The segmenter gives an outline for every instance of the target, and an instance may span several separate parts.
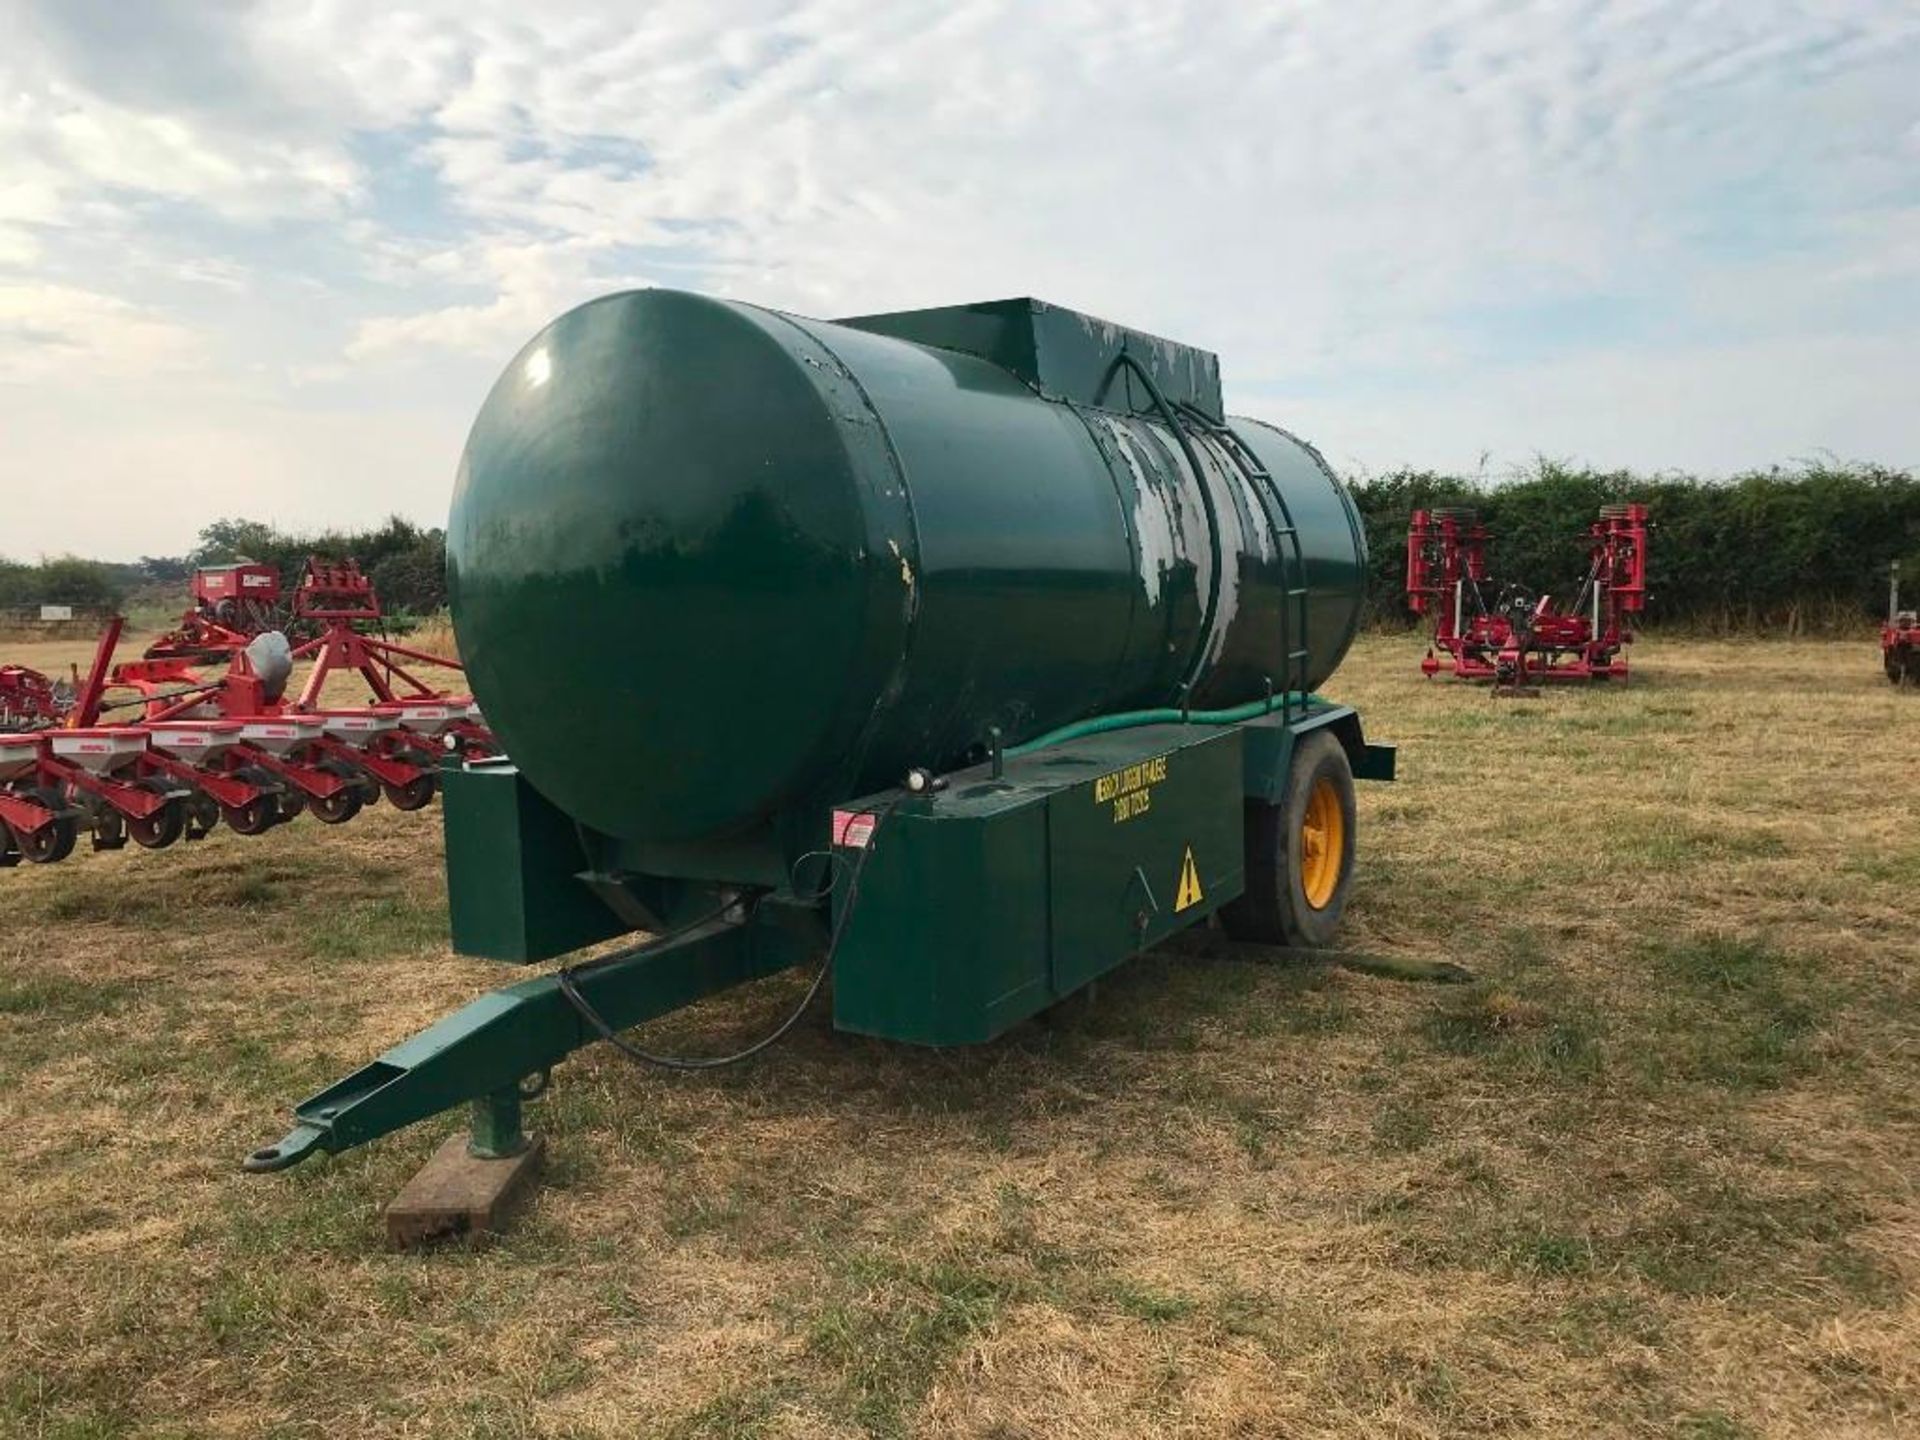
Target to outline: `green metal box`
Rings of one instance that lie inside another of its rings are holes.
[[[509,762],[480,762],[443,768],[441,775],[451,931],[454,950],[462,954],[521,963],[550,959],[626,932],[627,927],[576,878],[584,863],[580,838],[574,823],[536,792]]]
[[[1156,726],[1086,738],[1007,765],[997,781],[985,767],[958,773],[944,792],[897,802],[874,832],[863,864],[860,845],[840,845],[843,877],[860,865],[857,903],[847,917],[835,966],[835,1024],[843,1029],[926,1045],[983,1043],[1243,893],[1243,761],[1240,729]],[[849,807],[854,811],[886,806],[881,798]],[[848,885],[844,878],[837,899],[844,910]]]
[[[1218,357],[1212,353],[1026,296],[1002,300],[844,318],[836,324],[984,358],[1021,378],[1044,397],[1088,405],[1117,404],[1129,410],[1148,403],[1130,377],[1120,376],[1108,387],[1115,357],[1125,351],[1147,372],[1170,403],[1191,405],[1215,421],[1224,419]]]

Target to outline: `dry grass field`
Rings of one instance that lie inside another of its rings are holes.
[[[128,851],[0,874],[0,1432],[10,1436],[920,1437],[1626,1435],[1722,1437],[1916,1434],[1920,1422],[1920,696],[1885,685],[1871,644],[1644,644],[1633,686],[1510,702],[1417,677],[1417,643],[1368,639],[1331,687],[1402,748],[1402,782],[1363,789],[1354,948],[1468,965],[1471,985],[1402,984],[1198,943],[1154,955],[992,1048],[931,1054],[835,1034],[822,1013],[755,1065],[707,1078],[637,1072],[601,1047],[565,1066],[533,1118],[553,1139],[550,1181],[512,1235],[488,1250],[385,1254],[379,1211],[456,1120],[278,1176],[242,1176],[239,1157],[283,1129],[288,1104],[509,974],[447,953],[437,817],[376,809],[339,831],[307,821],[252,842],[224,834],[161,856]],[[756,1029],[798,993],[791,976],[655,1027],[662,1043],[714,1047]]]

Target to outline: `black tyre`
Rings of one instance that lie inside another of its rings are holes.
[[[431,802],[436,791],[437,777],[434,772],[427,771],[402,785],[384,785],[384,792],[389,802],[399,811],[414,811],[422,808]]]
[[[19,846],[12,830],[4,821],[0,821],[0,868],[8,868],[18,865],[20,858]]]
[[[33,832],[16,832],[16,841],[22,857],[32,864],[54,863],[66,859],[72,852],[78,839],[78,829],[74,816],[63,813]],[[39,787],[25,791],[25,796],[48,810],[59,811],[66,803],[60,791],[50,787]]]
[[[126,841],[126,825],[121,813],[108,806],[104,806],[95,814],[92,825],[92,844],[95,851],[110,851],[124,848]]]
[[[204,836],[217,828],[221,819],[221,809],[217,801],[203,791],[196,791],[184,801],[188,825],[186,836],[189,840]]]
[[[243,805],[222,807],[221,816],[235,833],[248,836],[259,835],[273,827],[280,819],[279,808],[273,795],[258,795]]]
[[[21,855],[30,863],[39,864],[55,863],[68,857],[74,849],[78,832],[73,817],[64,815],[55,818],[35,831],[17,834],[17,841]]]
[[[348,785],[326,797],[313,797],[309,803],[314,816],[325,824],[334,825],[346,823],[359,814],[363,803],[360,791],[352,785]]]
[[[128,817],[126,823],[127,834],[142,848],[153,850],[168,848],[179,839],[184,829],[186,814],[180,799],[176,798],[167,801],[147,816],[138,818]]]
[[[1278,805],[1249,800],[1245,807],[1246,892],[1221,910],[1223,928],[1235,939],[1304,948],[1326,947],[1334,942],[1350,891],[1357,830],[1353,778],[1346,752],[1336,737],[1322,729],[1303,738],[1295,749],[1283,799]]]

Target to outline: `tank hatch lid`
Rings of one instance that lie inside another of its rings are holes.
[[[1150,376],[1169,404],[1187,403],[1216,421],[1224,419],[1217,355],[1027,296],[972,304],[850,317],[834,323],[982,358],[1013,373],[1046,397],[1118,410],[1147,410],[1153,403],[1136,374],[1125,366],[1106,383],[1118,355],[1128,353]]]

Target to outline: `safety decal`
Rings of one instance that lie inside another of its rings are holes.
[[[1190,844],[1185,850],[1174,907],[1175,914],[1181,912],[1199,903],[1204,898],[1192,848]]]

